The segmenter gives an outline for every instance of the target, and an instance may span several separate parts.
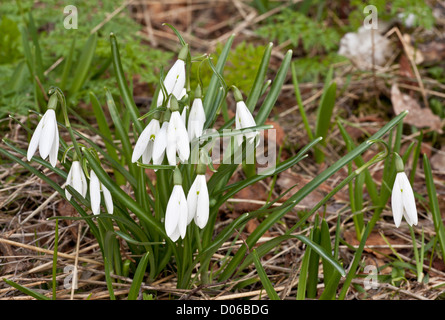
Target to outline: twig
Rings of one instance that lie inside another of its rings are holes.
[[[54,251],[52,250],[45,249],[38,247],[32,246],[25,244],[9,240],[2,238],[0,238],[0,243],[3,243],[18,247],[21,247],[30,250],[47,254],[54,255]],[[99,261],[82,257],[78,257],[78,260],[84,262],[93,264],[98,265],[103,265],[103,263]],[[69,254],[58,252],[58,256],[68,259],[74,260],[77,258],[74,256]]]

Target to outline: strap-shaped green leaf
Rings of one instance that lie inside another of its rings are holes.
[[[149,259],[150,252],[146,252],[140,260],[137,268],[135,274],[134,274],[132,283],[128,296],[128,300],[136,300],[138,296],[142,281],[145,274],[145,273]]]
[[[262,265],[257,253],[255,249],[253,249],[253,258],[257,273],[267,293],[267,294],[271,300],[281,300],[274,288],[270,280],[267,276],[267,274]]]
[[[133,96],[126,81],[120,57],[119,49],[117,39],[114,33],[110,33],[110,37],[111,51],[116,78],[121,95],[125,105],[127,107],[134,125],[139,135],[143,129],[142,123],[137,119],[140,117],[139,111],[134,101]]]
[[[278,98],[279,94],[281,93],[281,89],[283,84],[286,79],[292,57],[292,52],[290,49],[286,54],[282,62],[275,78],[272,83],[270,90],[258,112],[255,119],[257,125],[263,124],[267,119]]]

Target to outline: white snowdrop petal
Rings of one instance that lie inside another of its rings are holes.
[[[209,198],[207,185],[205,175],[198,175],[196,179],[200,179],[199,185],[200,187],[198,198],[197,209],[195,216],[195,222],[198,226],[198,227],[202,229],[206,226],[209,216]]]
[[[178,224],[179,231],[181,235],[181,238],[184,239],[186,234],[188,215],[188,210],[186,198],[184,192],[182,188],[182,186],[177,186],[180,188],[179,205],[180,215],[179,219]]]
[[[193,102],[188,121],[187,129],[189,134],[189,138],[191,142],[194,138],[200,137],[202,135],[203,127],[205,123],[206,120],[205,115],[203,108],[202,100],[198,98]]]
[[[167,144],[167,132],[168,130],[169,122],[163,122],[163,123],[158,133],[155,138],[153,145],[153,153],[152,151],[153,164],[161,164],[164,157],[165,152]]]
[[[189,159],[190,155],[190,144],[189,139],[187,134],[182,134],[177,140],[176,144],[176,148],[178,152],[178,155],[182,163],[184,163]]]
[[[79,161],[73,161],[72,166],[72,181],[71,185],[78,193],[82,194],[83,192],[83,187],[81,167]]]
[[[177,227],[179,219],[180,214],[179,205],[179,191],[178,186],[174,186],[170,197],[167,205],[165,217],[165,229],[168,236],[170,237],[174,232]]]
[[[46,114],[44,114],[42,118],[40,120],[32,136],[28,147],[27,154],[27,159],[29,162],[35,153],[39,144],[40,138],[42,131],[44,119]]]
[[[173,143],[169,143],[166,150],[167,158],[169,165],[173,166],[177,164],[176,157],[176,144],[174,141]]]
[[[394,183],[391,197],[391,201],[393,216],[394,222],[397,228],[399,227],[402,219],[403,213],[402,192],[400,188],[400,182],[399,184],[400,177],[397,173]]]
[[[113,214],[114,207],[112,197],[110,192],[102,183],[101,186],[103,192],[105,205],[107,210],[107,213],[112,214]]]
[[[242,128],[246,128],[256,126],[255,120],[254,119],[251,113],[244,102],[243,101],[239,101],[238,103],[237,101],[237,107],[239,110],[239,115],[241,126]]]
[[[168,95],[172,94],[179,100],[181,99],[185,83],[185,62],[178,59],[171,68],[168,72],[164,80],[164,86],[166,90]],[[158,96],[157,107],[161,105],[164,98],[164,95],[162,91],[160,91]]]
[[[198,198],[197,181],[196,177],[192,185],[189,190],[187,197],[188,215],[187,224],[189,224],[193,219],[196,213],[197,204]]]
[[[151,162],[153,151],[153,147],[154,143],[153,141],[149,141],[142,155],[142,163],[145,164],[149,164],[150,160]]]
[[[418,220],[417,215],[417,211],[414,194],[410,183],[405,173],[401,172],[403,173],[400,173],[400,177],[399,182],[403,191],[402,194],[402,199],[404,207],[406,211],[406,215],[409,216],[409,221],[410,219],[411,224],[417,225]]]
[[[90,172],[90,190],[89,188],[90,199],[92,212],[96,215],[100,213],[100,203],[101,199],[100,188],[100,182],[95,173],[92,169]]]
[[[179,229],[176,225],[175,231],[174,229],[173,232],[169,235],[168,235],[170,239],[174,242],[175,242],[179,239],[180,235]]]
[[[84,199],[87,193],[88,185],[86,177],[81,167],[80,169],[80,173],[82,186],[81,193]]]
[[[405,219],[409,226],[412,226],[413,225],[413,221],[412,221],[410,216],[407,212],[405,207],[403,207],[403,215],[405,218]]]
[[[183,110],[181,114],[181,118],[183,123],[186,124],[187,122],[186,123],[187,116],[188,106],[185,106],[183,109]]]
[[[177,60],[176,64],[178,65],[178,69],[176,70],[177,74],[174,84],[172,88],[171,93],[179,100],[181,99],[183,95],[182,95],[185,83],[185,62],[182,60]]]
[[[54,130],[54,137],[51,148],[49,156],[49,160],[52,166],[55,167],[57,163],[57,159],[59,147],[59,135],[57,125]]]
[[[45,117],[39,141],[39,152],[42,159],[46,159],[50,152],[52,146],[52,142],[54,141],[55,132],[56,126],[57,128],[55,114],[54,110],[50,109],[45,113]]]
[[[146,127],[142,132],[137,141],[134,147],[134,148],[131,161],[132,161],[132,163],[136,162],[142,155],[144,152],[148,144],[150,137],[151,131],[150,124],[146,126]]]
[[[72,172],[73,168],[72,165],[69,171],[67,176],[66,185],[72,185]],[[67,198],[67,199],[69,202],[71,198],[71,194],[67,191],[69,190],[65,189],[65,194]]]

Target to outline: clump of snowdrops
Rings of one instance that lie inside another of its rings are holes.
[[[220,207],[231,197],[244,188],[268,177],[273,177],[308,157],[311,150],[323,137],[317,137],[301,148],[297,154],[282,162],[276,158],[274,141],[264,141],[264,130],[273,138],[273,127],[265,123],[277,100],[291,64],[292,52],[287,52],[274,78],[270,80],[266,79],[273,44],[267,45],[256,75],[252,75],[252,90],[244,96],[235,86],[227,86],[222,74],[235,36],[228,39],[215,66],[210,55],[193,55],[184,39],[173,28],[182,46],[176,60],[166,73],[162,72],[149,111],[142,115],[134,101],[120,59],[118,43],[115,34],[110,34],[110,44],[116,80],[121,96],[113,96],[107,88],[101,93],[90,92],[89,96],[97,123],[85,125],[103,138],[104,149],[70,124],[70,111],[77,107],[70,105],[64,94],[58,87],[50,87],[47,109],[33,129],[23,125],[31,137],[27,150],[22,150],[6,141],[9,147],[26,158],[27,162],[1,147],[2,153],[41,178],[59,192],[79,213],[78,217],[57,216],[50,219],[75,219],[84,220],[97,240],[103,255],[107,283],[111,298],[115,299],[111,274],[131,276],[134,280],[127,299],[136,299],[142,281],[150,282],[165,274],[174,272],[178,288],[209,284],[216,280],[221,283],[240,276],[248,266],[254,264],[270,298],[279,298],[261,265],[261,258],[286,240],[302,241],[309,251],[323,261],[326,281],[333,278],[326,294],[334,295],[340,278],[347,275],[336,250],[332,251],[313,237],[313,230],[306,235],[294,233],[340,189],[362,174],[366,174],[368,166],[380,161],[386,161],[389,154],[396,154],[388,146],[368,163],[359,162],[360,168],[354,171],[316,206],[305,214],[281,236],[259,243],[260,238],[311,192],[341,168],[348,165],[401,122],[406,113],[399,114],[366,142],[356,147],[285,201],[279,202],[282,196],[268,202],[258,210],[244,213],[217,230],[215,227]],[[411,187],[403,175],[403,167],[398,159],[397,171],[392,167],[395,192],[392,200],[396,225],[405,217],[410,225],[417,222]],[[234,254],[229,252],[222,260],[212,258],[224,242],[237,238],[241,229],[254,217],[261,223],[247,238]],[[200,83],[191,89],[191,65],[208,63],[213,74],[209,83]],[[372,220],[360,234],[360,240],[365,239],[378,219],[386,201],[382,194]],[[31,164],[38,164],[57,174],[67,183],[61,187]],[[232,96],[235,101],[235,117],[224,118],[224,124],[216,125],[224,107],[228,109]],[[119,238],[133,255],[140,258],[135,262],[122,258]],[[267,148],[275,158],[269,159],[267,168],[262,170],[257,164]],[[229,182],[241,165],[246,178],[240,181]],[[350,271],[344,285],[346,289],[354,276],[357,266]],[[67,130],[71,141],[60,139],[60,130]],[[157,178],[152,181],[148,176],[148,170],[152,170]],[[105,113],[110,113],[112,123],[108,123]],[[305,296],[306,288],[302,288],[299,297]],[[316,221],[311,229],[320,230]]]

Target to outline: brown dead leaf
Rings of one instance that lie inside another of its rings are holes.
[[[366,252],[374,254],[378,258],[384,258],[384,255],[389,255],[393,253],[389,247],[375,248],[371,248],[368,246],[388,246],[381,234],[375,231],[369,235],[364,248]],[[346,242],[354,246],[358,246],[360,243],[357,239],[356,234],[354,230],[349,230],[344,232],[343,236]],[[403,240],[399,238],[394,239],[387,236],[385,236],[388,242],[392,245],[405,244]]]
[[[278,177],[276,182],[276,186],[281,189],[281,193],[283,193],[292,187],[292,190],[282,197],[282,201],[286,201],[288,199],[305,185],[313,179],[311,177],[305,176],[288,170],[281,173]],[[332,191],[332,187],[325,183],[322,183],[317,189],[313,191],[300,201],[299,205],[309,208],[313,208],[317,204],[331,191]],[[343,201],[349,201],[348,195],[340,192],[338,192],[332,197],[336,200]]]
[[[443,149],[445,148],[441,148],[440,152],[435,153],[430,159],[431,167],[433,170],[437,170],[442,171],[445,166],[445,152]]]
[[[63,200],[58,203],[57,210],[60,216],[78,216],[78,213],[74,207],[66,200]],[[77,239],[77,233],[78,235],[77,229],[75,225],[71,226],[73,223],[73,221],[68,219],[64,221],[66,222],[65,223],[70,226],[69,230],[75,239]]]
[[[257,219],[255,218],[256,219],[252,219],[247,222],[246,227],[246,232],[250,234],[251,233],[258,227],[259,223]]]
[[[419,44],[419,46],[418,47],[424,58],[424,62],[429,63],[434,63],[442,61],[445,57],[445,41],[441,40],[442,41],[432,41],[428,43],[423,44]]]
[[[437,115],[433,114],[429,108],[422,108],[416,100],[410,96],[401,92],[396,84],[393,84],[391,90],[391,100],[393,105],[393,109],[396,115],[397,115],[406,110],[409,112],[404,119],[405,123],[412,125],[418,128],[428,127],[437,132],[442,134],[442,126],[441,119]]]
[[[265,125],[273,125],[273,129],[275,130],[276,136],[276,145],[278,149],[282,144],[284,142],[285,134],[285,133],[282,127],[278,122],[267,120],[265,123]],[[268,130],[265,130],[264,134],[264,138],[267,142],[268,136]]]
[[[267,199],[268,191],[264,185],[260,183],[256,183],[252,185],[241,190],[236,194],[234,196],[235,199],[240,199],[240,202],[233,202],[234,210],[240,213],[248,212],[259,209],[263,205],[260,203],[255,203],[248,200],[255,200],[264,201]]]

